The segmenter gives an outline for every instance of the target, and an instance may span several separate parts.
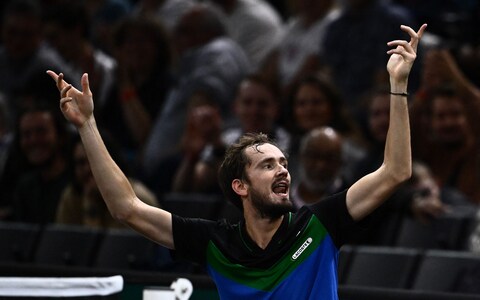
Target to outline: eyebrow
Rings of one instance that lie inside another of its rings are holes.
[[[275,162],[276,160],[276,158],[274,157],[269,157],[265,158],[259,161],[257,165],[261,165],[267,163]],[[287,158],[282,156],[282,157],[279,158],[280,162],[285,162],[289,163],[288,162]]]

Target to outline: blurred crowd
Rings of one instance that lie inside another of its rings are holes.
[[[217,170],[227,147],[247,132],[266,132],[289,156],[289,169],[292,176],[291,196],[296,208],[342,190],[381,164],[389,120],[389,83],[386,69],[388,41],[407,38],[398,34],[401,23],[416,29],[423,23],[430,24],[419,48],[419,58],[409,79],[409,94],[414,174],[373,216],[374,228],[381,231],[398,216],[408,215],[424,222],[457,211],[477,213],[480,201],[480,1],[474,0],[270,0],[11,0],[0,3],[0,220],[43,224],[64,223],[104,228],[121,227],[110,216],[93,179],[79,137],[62,117],[58,106],[59,96],[54,83],[44,72],[49,69],[65,75],[66,80],[78,87],[81,74],[88,73],[95,102],[95,116],[110,153],[130,179],[139,198],[152,205],[161,206],[164,196],[171,193],[198,194],[218,194]],[[379,232],[358,241],[373,243],[383,235]]]

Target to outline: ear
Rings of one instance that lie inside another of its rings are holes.
[[[232,188],[236,194],[237,194],[241,197],[243,197],[247,196],[248,192],[248,185],[243,182],[243,181],[239,179],[236,179],[232,181]]]

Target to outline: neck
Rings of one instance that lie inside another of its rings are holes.
[[[246,228],[247,232],[252,240],[262,249],[266,249],[276,231],[277,231],[281,224],[284,216],[282,216],[276,219],[261,218],[257,216],[251,214],[245,213],[244,215],[246,224]]]

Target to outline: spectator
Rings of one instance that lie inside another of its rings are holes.
[[[286,121],[292,133],[292,145],[290,149],[290,154],[289,163],[294,175],[295,170],[297,170],[300,141],[303,135],[314,128],[326,126],[330,127],[337,131],[343,138],[342,149],[342,158],[347,166],[352,164],[363,156],[363,142],[357,125],[349,115],[343,103],[343,101],[337,89],[326,76],[316,73],[303,78],[293,90],[289,100]],[[343,174],[348,178],[352,174]]]
[[[321,1],[309,0],[303,0],[299,1],[292,1],[291,14],[285,29],[285,32],[277,48],[269,58],[264,70],[270,78],[273,78],[281,83],[284,95],[289,95],[292,89],[300,79],[313,72],[317,71],[320,67],[319,53],[321,52],[322,42],[326,29],[330,23],[338,17],[338,9],[336,8],[334,0],[325,0]]]
[[[196,0],[139,0],[138,2],[137,0],[132,13],[135,16],[141,16],[150,18],[152,17],[158,19],[164,26],[169,33],[173,32],[174,29],[178,21],[194,4]]]
[[[319,127],[311,130],[303,136],[300,147],[299,154],[299,163],[298,167],[299,181],[292,187],[291,198],[294,206],[297,210],[306,205],[310,205],[315,203],[326,197],[342,191],[348,187],[351,183],[350,179],[344,177],[341,170],[343,164],[342,157],[342,138],[333,128],[327,127]]]
[[[479,152],[480,146],[478,136],[480,129],[477,121],[480,116],[480,89],[473,84],[464,74],[450,52],[444,49],[431,49],[425,55],[422,73],[422,84],[411,106],[412,122],[412,148],[414,157],[425,162],[432,171],[438,184],[442,187],[451,187],[460,191],[474,203],[479,203],[480,197],[478,186],[479,172],[478,164],[480,160]]]
[[[45,13],[45,31],[46,39],[51,46],[60,54],[65,62],[70,66],[72,74],[68,74],[74,78],[79,78],[83,73],[87,73],[96,80],[96,84],[91,87],[93,92],[98,95],[97,99],[96,106],[100,108],[105,104],[106,98],[112,87],[114,80],[114,74],[116,63],[114,59],[93,45],[90,40],[89,29],[89,21],[85,5],[81,2],[62,2],[50,6]],[[76,82],[77,87],[81,82]]]
[[[166,193],[215,193],[219,192],[219,188],[216,183],[212,184],[212,178],[216,179],[216,165],[219,159],[223,157],[225,149],[220,133],[223,127],[223,121],[218,107],[215,103],[209,102],[193,104],[188,107],[187,118],[185,128],[181,138],[179,149],[160,161],[153,176],[148,177],[146,182],[154,191],[160,200]],[[203,167],[199,162],[203,160],[204,152],[209,153],[208,157],[208,161]]]
[[[58,54],[51,48],[46,45],[42,33],[43,24],[41,17],[41,8],[36,0],[11,0],[4,9],[1,28],[2,32],[2,44],[0,50],[0,89],[5,95],[11,110],[11,115],[15,121],[17,115],[24,107],[18,98],[28,93],[33,93],[39,97],[46,99],[54,99],[58,96],[58,92],[46,83],[49,77],[44,75],[46,69],[64,70],[67,74],[71,73],[66,66]]]
[[[195,126],[189,126],[198,134],[190,134],[184,140],[191,145],[195,136],[204,138],[203,148],[197,147],[197,152],[187,152],[183,159],[182,166],[176,174],[174,187],[174,191],[191,191],[191,186],[197,186],[192,190],[199,192],[207,190],[221,192],[218,185],[216,175],[226,148],[237,142],[242,135],[248,133],[263,133],[275,140],[281,149],[288,151],[290,143],[290,134],[276,123],[279,114],[279,100],[277,87],[258,75],[249,75],[239,84],[234,103],[234,113],[240,124],[221,130],[219,120],[211,128],[207,125],[219,118],[218,113],[210,112],[211,116],[207,118],[205,108],[202,109],[204,117],[200,118],[201,111],[197,110],[197,116],[192,115],[197,121]],[[197,131],[199,128],[210,129],[201,131],[203,134]]]
[[[171,42],[164,28],[159,22],[149,18],[134,17],[123,20],[116,29],[114,37],[114,53],[118,65],[116,71],[115,84],[105,104],[98,109],[97,113],[100,117],[100,126],[109,132],[118,141],[126,158],[132,166],[139,162],[139,157],[152,128],[155,117],[160,113],[165,103],[168,90],[173,86]]]
[[[326,66],[331,72],[334,83],[339,89],[352,116],[356,119],[360,118],[357,111],[359,104],[359,99],[379,82],[388,84],[388,77],[383,67],[388,58],[385,54],[388,48],[385,42],[395,38],[397,30],[401,24],[412,25],[413,21],[406,10],[383,0],[346,0],[341,9],[340,16],[330,24],[326,32],[322,45],[321,57]],[[418,70],[415,66],[409,80],[409,87],[413,92],[418,86]],[[418,55],[421,56],[421,50]]]
[[[18,135],[21,155],[25,157],[30,168],[19,176],[15,186],[14,199],[14,217],[15,221],[43,224],[49,223],[54,221],[61,193],[72,177],[70,134],[63,119],[56,113],[40,105],[22,113],[19,119],[19,128]]]
[[[479,141],[480,128],[478,122],[480,115],[480,99],[463,96],[453,88],[444,87],[434,92],[426,99],[416,99],[412,109],[412,116],[423,119],[412,122],[412,135],[415,142],[412,149],[415,158],[426,163],[432,171],[438,184],[442,187],[453,187],[465,194],[473,203],[480,203],[480,189],[478,183],[480,179],[479,165],[480,161],[480,148]],[[421,124],[426,124],[427,128],[415,127]],[[424,111],[423,115],[419,115],[418,111]]]
[[[93,178],[84,148],[79,138],[78,138],[73,147],[74,173],[74,178],[66,187],[63,191],[56,215],[56,223],[80,225],[96,228],[125,228],[124,225],[114,220],[107,208]],[[158,207],[158,202],[155,196],[138,180],[130,178],[130,182],[135,192],[141,200],[150,205]],[[116,146],[113,141],[109,142],[108,135],[103,134],[104,139],[111,154],[121,166],[125,165]],[[128,174],[127,166],[121,168]]]
[[[6,219],[11,213],[11,195],[6,191],[10,190],[6,187],[3,187],[3,183],[6,182],[5,175],[6,177],[6,169],[8,158],[10,157],[11,153],[13,137],[13,131],[11,121],[12,121],[6,101],[3,96],[0,96],[0,220]]]
[[[242,49],[234,42],[225,36],[225,29],[219,16],[209,6],[198,4],[182,17],[175,30],[175,37],[176,51],[180,59],[178,79],[178,84],[171,89],[167,97],[164,107],[157,117],[153,128],[146,145],[143,161],[143,167],[147,177],[152,175],[161,160],[178,150],[182,132],[186,123],[187,109],[191,102],[200,103],[216,102],[223,118],[227,119],[231,113],[231,103],[234,96],[236,86],[250,69],[249,62]]]
[[[218,108],[213,105],[201,105],[191,109],[187,121],[187,126],[182,141],[182,154],[178,155],[179,166],[174,173],[172,188],[172,192],[189,193],[221,193],[220,189],[216,181],[218,168],[225,151],[225,145],[221,138],[222,120]]]
[[[428,166],[418,161],[413,161],[412,178],[392,195],[371,217],[369,228],[365,233],[357,238],[357,243],[372,244],[385,244],[390,245],[394,243],[396,231],[402,220],[407,216],[411,216],[420,222],[427,223],[448,213],[472,208],[467,198],[456,189],[447,187],[440,187],[435,180],[434,176]],[[365,155],[353,168],[354,172],[353,180],[357,180],[381,166],[384,156],[384,149],[386,141],[390,116],[390,91],[379,87],[371,92],[364,100],[368,118],[366,133],[368,143]]]
[[[127,0],[84,0],[90,21],[90,39],[96,47],[108,54],[113,56],[113,43],[112,39],[115,28],[119,23],[130,15],[132,11],[131,1]]]
[[[250,61],[254,70],[257,71],[264,64],[267,57],[273,49],[277,47],[283,34],[283,26],[281,18],[277,11],[267,2],[263,0],[209,0],[217,5],[225,14],[225,19],[227,31],[230,37],[242,47]]]

